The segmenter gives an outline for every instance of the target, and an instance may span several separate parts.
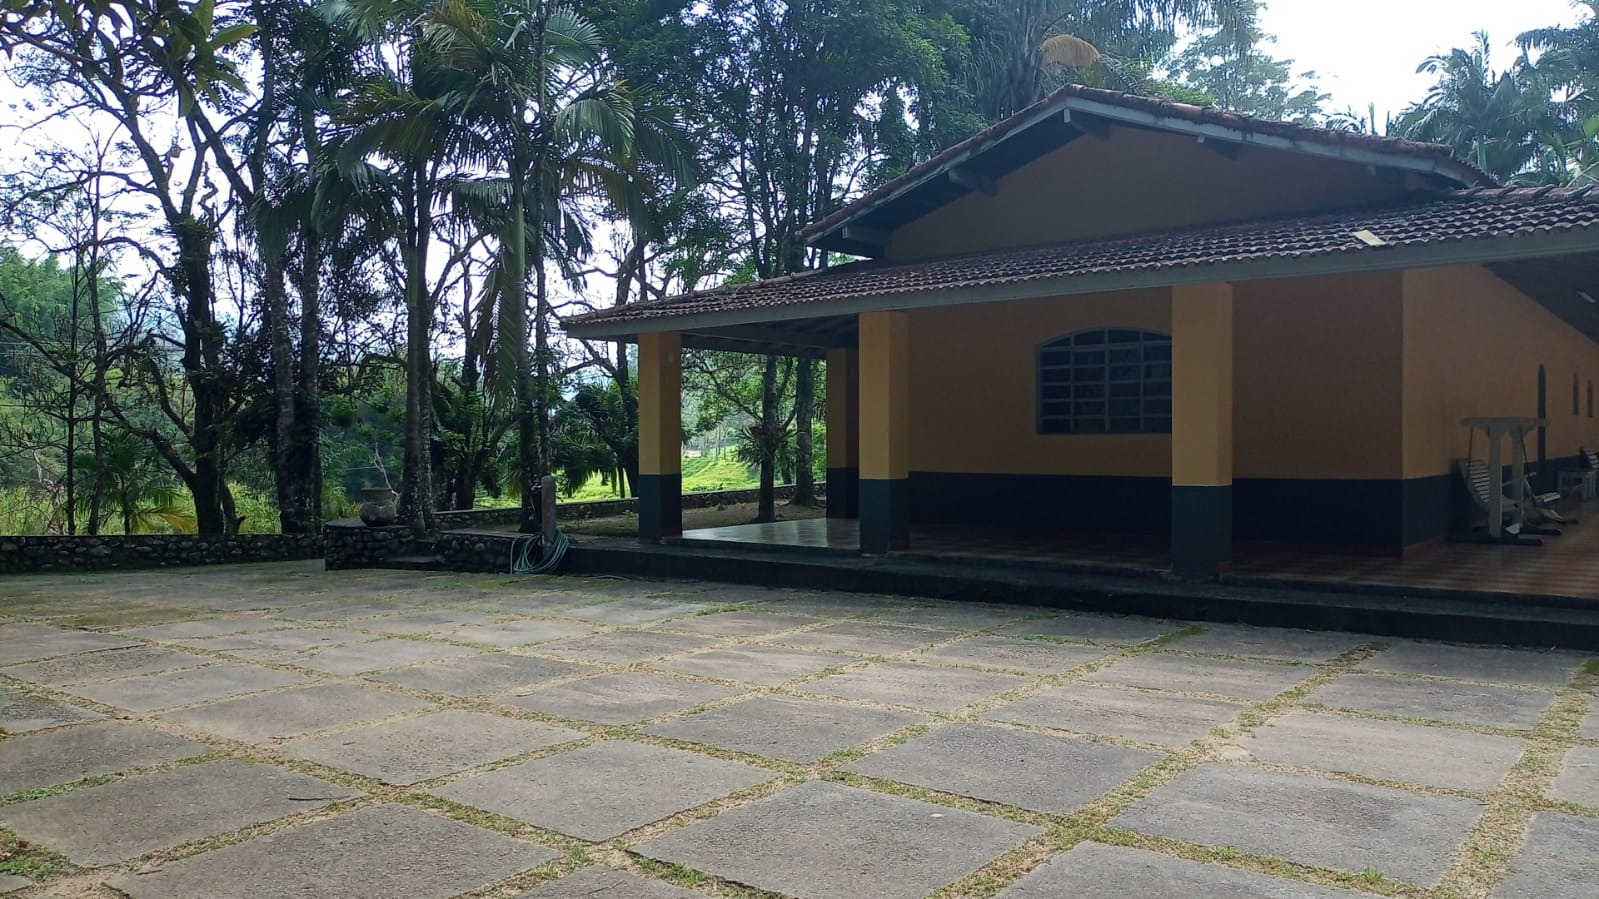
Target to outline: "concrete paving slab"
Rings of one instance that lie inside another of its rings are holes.
[[[1555,696],[1548,692],[1502,686],[1419,679],[1390,675],[1351,673],[1317,689],[1305,699],[1306,703],[1382,714],[1523,729],[1533,728],[1553,704]]]
[[[1083,613],[1066,613],[1049,618],[1029,620],[997,628],[1002,633],[1024,636],[1039,636],[1083,642],[1123,645],[1141,643],[1179,630],[1186,625],[1178,622],[1139,617],[1102,615]]]
[[[283,621],[258,615],[227,615],[125,629],[118,632],[117,636],[164,642],[264,631],[284,627]]]
[[[631,874],[595,865],[570,875],[518,894],[514,899],[702,899],[703,894],[692,892],[660,881],[650,880]]]
[[[629,664],[705,648],[715,642],[706,638],[687,635],[642,631],[618,631],[560,640],[531,647],[528,651],[567,659],[616,664]]]
[[[12,624],[0,631],[0,666],[72,654],[125,647],[137,645],[135,641],[124,637],[91,632],[32,625],[22,626]]]
[[[956,664],[998,668],[1035,674],[1057,674],[1077,666],[1104,658],[1114,650],[1102,647],[1000,636],[976,636],[932,650],[918,656]]]
[[[165,865],[156,871],[113,877],[108,885],[134,899],[296,899],[315,896],[345,899],[443,899],[488,886],[560,856],[554,850],[416,809],[395,805],[380,805],[297,826]]]
[[[496,620],[496,616],[480,611],[449,609],[429,609],[355,621],[349,626],[354,629],[384,634],[417,635],[440,634],[466,627],[491,625]]]
[[[1410,674],[1421,674],[1477,681],[1555,687],[1566,685],[1586,657],[1576,653],[1459,645],[1414,641],[1395,641],[1390,647],[1361,663],[1362,669]]]
[[[1522,851],[1511,865],[1509,875],[1502,880],[1492,894],[1493,899],[1591,899],[1595,896],[1594,847],[1599,845],[1599,819],[1575,816],[1553,812],[1541,812],[1533,816]]]
[[[738,688],[692,681],[642,672],[620,672],[581,680],[540,690],[503,701],[506,705],[563,717],[611,725],[633,724],[658,715],[728,698],[741,692]]]
[[[1086,842],[1055,858],[997,894],[996,899],[1125,899],[1132,896],[1141,899],[1320,899],[1356,899],[1370,895],[1177,858],[1146,850]]]
[[[528,619],[465,627],[451,631],[443,635],[446,639],[485,644],[505,648],[511,648],[593,633],[593,628],[581,624],[537,619]]]
[[[314,649],[352,643],[366,642],[378,639],[376,635],[348,629],[331,627],[327,628],[294,628],[201,638],[186,639],[181,642],[187,646],[249,658],[266,658]]]
[[[963,722],[940,727],[930,733],[850,763],[845,770],[880,778],[1047,813],[1065,814],[1106,793],[1165,756],[1159,753],[1064,737],[1057,737]]]
[[[832,618],[877,615],[913,606],[915,602],[906,598],[871,594],[850,594],[787,592],[777,591],[777,595],[759,596],[747,599],[734,599],[761,588],[735,588],[731,590],[713,590],[704,595],[707,601],[730,602],[750,602],[778,612]]]
[[[135,724],[122,722],[99,722],[66,729],[50,730],[11,738],[0,742],[0,795],[71,783],[87,777],[110,774],[198,755],[212,747]]]
[[[923,720],[923,715],[850,706],[839,703],[763,695],[649,727],[648,733],[801,763],[813,762],[832,752],[862,744]]]
[[[1592,739],[1599,739],[1599,702],[1596,702],[1585,717],[1579,727],[1577,735]]]
[[[1553,798],[1599,810],[1599,748],[1581,746],[1573,748],[1566,754],[1561,771],[1554,780],[1550,792]],[[0,744],[1,750],[7,744]]]
[[[698,754],[632,742],[604,742],[455,781],[433,792],[443,797],[583,839],[604,840],[779,776],[775,771]]]
[[[1221,624],[1205,624],[1203,633],[1186,637],[1172,644],[1172,648],[1193,652],[1314,663],[1328,662],[1348,651],[1377,638],[1355,634]]]
[[[493,652],[462,658],[411,666],[375,676],[375,680],[457,696],[473,696],[504,692],[595,670],[591,666],[506,652]]]
[[[314,684],[309,686],[256,694],[197,706],[157,716],[163,720],[173,721],[198,730],[246,742],[263,742],[385,717],[429,707],[424,701],[375,688],[344,684]]]
[[[694,615],[661,623],[658,627],[691,633],[722,636],[761,637],[817,623],[822,620],[814,617],[777,613],[746,611],[730,611],[711,614]]]
[[[1162,652],[1140,655],[1114,663],[1085,677],[1084,681],[1175,691],[1208,693],[1230,697],[1261,700],[1269,698],[1316,674],[1315,668],[1258,662],[1194,657]]]
[[[1247,706],[1238,702],[1161,695],[1126,689],[1072,683],[1049,688],[1032,696],[991,711],[982,717],[1089,734],[1106,735],[1170,746],[1180,746],[1208,734],[1211,729],[1234,719]]]
[[[55,686],[205,665],[215,661],[210,657],[152,646],[135,646],[127,648],[95,651],[0,669],[1,674],[31,683]]]
[[[1207,763],[1189,771],[1110,820],[1109,825],[1211,846],[1231,846],[1247,853],[1279,857],[1296,862],[1352,872],[1379,871],[1385,876],[1436,887],[1485,805],[1469,799],[1403,791],[1259,769]]]
[[[309,678],[292,672],[252,666],[218,663],[207,667],[143,675],[68,687],[66,691],[109,705],[141,713],[308,682]]]
[[[467,647],[431,641],[394,638],[334,647],[310,652],[282,656],[277,659],[281,662],[334,675],[354,675],[394,668],[421,662],[463,657],[478,654],[480,650]]]
[[[12,734],[25,733],[103,718],[99,713],[17,690],[0,688],[0,732]]]
[[[866,655],[893,655],[922,646],[949,639],[952,635],[924,629],[905,627],[861,621],[847,621],[812,630],[775,637],[772,641],[793,646]]]
[[[605,603],[570,608],[560,613],[565,617],[602,624],[617,625],[634,625],[654,623],[667,619],[695,615],[708,607],[704,602],[684,601],[680,598],[625,598]]]
[[[1260,760],[1423,785],[1485,791],[1496,786],[1520,757],[1526,745],[1520,740],[1449,728],[1294,711],[1273,720],[1241,741]]]
[[[0,808],[0,825],[15,831],[23,839],[64,853],[72,862],[91,868],[118,863],[144,854],[326,806],[329,802],[359,796],[359,792],[308,776],[265,765],[253,765],[230,759],[129,778]]]
[[[803,684],[800,689],[809,692],[911,707],[951,714],[966,705],[1033,683],[1032,679],[1020,676],[907,662],[890,661],[836,674]]]
[[[554,745],[584,738],[583,732],[536,722],[480,712],[451,710],[290,741],[278,747],[281,752],[391,784],[405,786]]]
[[[812,781],[640,844],[635,850],[649,857],[684,865],[740,883],[808,899],[914,899],[951,883],[1040,833],[1040,828],[906,798],[877,793],[830,782]]]
[[[826,669],[859,661],[854,656],[752,644],[744,644],[699,652],[656,663],[656,667],[708,677],[772,686],[800,677],[816,674]]]
[[[926,605],[918,605],[886,612],[879,620],[898,625],[960,630],[984,630],[999,627],[1038,614],[1038,609],[1024,606],[961,602],[939,602]]]
[[[35,885],[35,881],[29,878],[10,874],[0,874],[0,896],[16,892],[28,887]]]

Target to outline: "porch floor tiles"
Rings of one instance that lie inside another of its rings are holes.
[[[1574,511],[1582,519],[1579,524],[1562,526],[1562,537],[1544,537],[1542,547],[1446,544],[1403,558],[1332,551],[1321,552],[1246,541],[1238,542],[1230,576],[1237,579],[1556,596],[1599,600],[1599,502]],[[1092,534],[1003,529],[962,530],[930,528],[913,531],[908,548],[901,555],[1136,573],[1162,572],[1170,568],[1169,540],[1157,535]],[[842,553],[859,552],[859,526],[854,520],[808,519],[690,530],[683,534],[684,541],[791,548]]]
[[[801,899],[916,899],[938,891],[1016,898],[1252,896],[1268,899],[1367,899],[1370,892],[1420,899],[1590,899],[1599,718],[1585,656],[1126,617],[1003,607],[876,595],[720,588],[689,582],[340,571],[295,562],[198,569],[0,579],[2,664],[62,681],[59,689],[0,674],[1,837],[37,846],[23,895],[121,895],[136,899],[453,897],[674,899],[754,887]],[[249,654],[192,668],[130,673],[241,626],[243,607],[280,626],[235,637],[289,633],[290,646],[236,647]],[[123,597],[159,597],[191,618],[160,629],[117,612]],[[352,643],[349,629],[402,613],[427,632]],[[306,644],[306,628],[288,626],[311,601],[343,647]],[[1507,763],[1520,745],[1538,747],[1554,770],[1531,782]],[[476,649],[452,644],[463,605],[505,619],[470,625]],[[662,618],[674,606],[736,602],[754,609]],[[608,620],[578,623],[566,613],[604,601]],[[484,693],[549,669],[581,672]],[[91,609],[105,622],[81,631],[47,622],[85,618]],[[1314,676],[1321,689],[1257,697]],[[1505,847],[1495,866],[1478,864],[1483,845]],[[1342,876],[1272,862],[1270,858],[1351,872]],[[51,850],[81,867],[47,871]],[[538,664],[502,677],[504,660]],[[827,649],[788,645],[807,634]]]

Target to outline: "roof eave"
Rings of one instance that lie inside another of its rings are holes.
[[[573,322],[566,327],[568,335],[579,339],[632,340],[640,333],[686,331],[813,318],[822,315],[840,315],[1023,300],[1219,281],[1246,281],[1387,271],[1464,264],[1484,264],[1551,257],[1599,250],[1599,229],[1580,228],[1557,232],[1541,232],[1413,245],[1402,245],[1199,265],[1041,278],[1037,280],[944,289],[936,288],[762,307],[716,310],[611,321]]]

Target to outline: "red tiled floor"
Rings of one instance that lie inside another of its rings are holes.
[[[1563,527],[1563,536],[1544,538],[1542,547],[1450,543],[1408,558],[1375,557],[1254,545],[1239,546],[1232,572],[1234,576],[1356,585],[1481,591],[1599,599],[1599,507],[1582,510],[1588,521]],[[1169,567],[1169,544],[1160,537],[1078,534],[989,529],[978,531],[933,530],[913,532],[907,555],[959,558],[1145,572]],[[814,519],[685,531],[684,539],[851,551],[859,548],[859,529],[856,521]]]

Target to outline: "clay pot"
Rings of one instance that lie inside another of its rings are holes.
[[[376,527],[394,525],[398,517],[397,501],[399,497],[390,487],[380,487],[363,489],[363,502],[359,510],[359,518],[368,526]]]

